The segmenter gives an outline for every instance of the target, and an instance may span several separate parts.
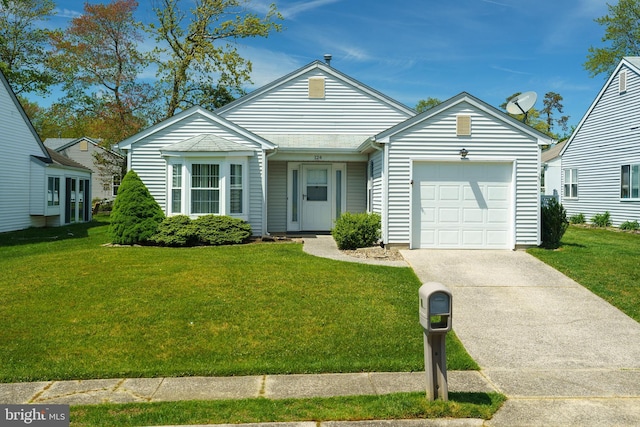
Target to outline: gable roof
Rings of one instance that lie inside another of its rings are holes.
[[[557,158],[560,157],[560,153],[566,144],[568,140],[565,140],[558,143],[546,150],[541,152],[541,162],[545,163]]]
[[[539,144],[544,145],[548,145],[552,143],[552,138],[505,113],[466,92],[462,92],[456,96],[451,98],[424,112],[406,120],[375,136],[376,141],[382,143],[388,142],[391,137],[454,106],[464,102],[468,103],[490,115],[512,126],[537,139]]]
[[[216,110],[217,114],[224,114],[239,107],[244,104],[270,91],[291,81],[304,74],[317,69],[338,79],[360,90],[370,96],[377,99],[383,103],[412,116],[416,114],[415,110],[354,79],[319,60],[316,60],[260,88],[255,90],[244,96]]]
[[[113,150],[101,146],[97,140],[87,137],[81,137],[79,138],[48,138],[43,141],[44,145],[48,148],[50,148],[58,152],[61,152],[75,145],[84,140],[96,147],[109,153],[119,157],[124,158],[123,154]]]
[[[625,66],[635,73],[640,75],[640,57],[623,57],[620,62],[609,77],[601,89],[575,129],[560,154],[561,157],[571,144],[583,126],[585,122],[592,112],[602,97],[622,68]]]
[[[274,149],[275,147],[272,143],[240,126],[200,106],[194,106],[179,113],[128,138],[114,146],[121,150],[129,150],[133,144],[177,123],[195,115],[199,114],[222,126],[233,133],[238,134],[262,146],[263,149]]]
[[[47,159],[50,157],[42,141],[36,131],[18,99],[17,98],[10,85],[3,73],[0,70],[0,80],[4,86],[9,96],[34,138],[42,152],[42,157]]]

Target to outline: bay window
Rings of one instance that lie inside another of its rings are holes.
[[[192,164],[191,187],[191,214],[220,214],[220,164]]]
[[[230,202],[230,214],[241,214],[243,211],[243,173],[242,164],[230,164],[230,182],[229,186]]]
[[[50,206],[60,206],[60,177],[48,177],[48,182],[47,205]]]
[[[182,164],[173,164],[171,170],[172,176],[171,199],[171,213],[180,213],[182,204]]]

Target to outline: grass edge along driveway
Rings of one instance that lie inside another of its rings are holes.
[[[52,229],[35,229],[0,235],[0,271],[7,272],[0,279],[0,315],[5,325],[0,342],[0,382],[102,378],[181,376],[199,375],[210,376],[336,372],[387,371],[415,371],[423,369],[422,331],[418,321],[417,294],[420,283],[411,269],[348,263],[311,256],[303,252],[300,244],[253,244],[238,246],[185,248],[135,247],[107,247],[106,224],[96,222]],[[448,337],[448,370],[478,368],[452,333]]]

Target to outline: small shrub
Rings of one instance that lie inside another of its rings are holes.
[[[571,216],[569,220],[571,224],[583,224],[586,222],[584,214],[580,213],[572,216]]]
[[[640,229],[640,225],[637,220],[633,220],[635,221],[626,221],[618,227],[622,230],[630,230],[634,231]]]
[[[603,214],[596,214],[591,220],[592,223],[598,227],[606,227],[611,225],[610,217],[610,213],[607,211]]]
[[[246,242],[252,234],[251,225],[240,219],[227,216],[206,215],[198,218],[191,223],[199,242],[203,244],[212,245],[240,244]]]
[[[198,244],[198,238],[194,227],[190,218],[185,215],[177,215],[165,218],[161,224],[159,224],[156,234],[150,240],[155,243],[162,246],[170,246],[174,247],[191,246]]]
[[[551,198],[542,208],[541,216],[542,222],[542,247],[553,249],[560,247],[560,242],[569,224],[564,207],[555,198]]]
[[[380,215],[376,213],[360,213],[356,214],[344,212],[336,222],[335,226],[332,230],[332,234],[336,242],[339,249],[348,250],[372,246],[377,242],[380,237],[380,232],[381,222]]]
[[[163,212],[135,171],[130,170],[123,179],[119,188],[118,194],[113,204],[113,209],[111,213],[111,223],[109,227],[109,232],[113,243],[130,245],[140,243],[147,243],[153,236],[164,217]]]

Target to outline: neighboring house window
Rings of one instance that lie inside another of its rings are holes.
[[[640,164],[635,164],[633,165],[622,165],[621,170],[621,190],[620,197],[624,199],[628,199],[630,198],[635,199],[640,198]]]
[[[569,198],[578,198],[578,169],[564,169],[564,197]]]
[[[113,190],[112,194],[113,196],[117,196],[119,187],[121,183],[121,177],[118,175],[114,175],[112,178],[112,186]]]
[[[191,191],[191,213],[196,214],[216,214],[220,213],[220,164],[192,164]]]
[[[60,177],[48,177],[48,195],[47,206],[60,206]]]
[[[230,164],[230,184],[229,188],[230,194],[230,214],[241,214],[243,211],[243,170],[241,164]]]
[[[172,212],[177,213],[181,212],[182,192],[182,164],[173,164],[172,167],[172,179],[171,202]]]

